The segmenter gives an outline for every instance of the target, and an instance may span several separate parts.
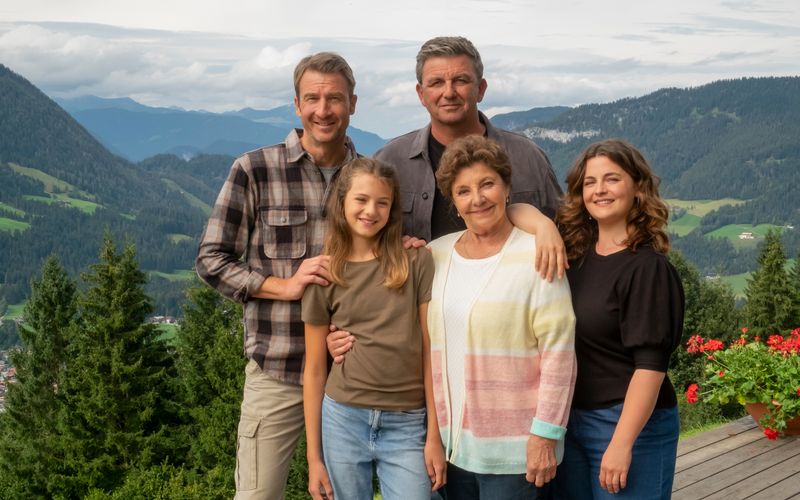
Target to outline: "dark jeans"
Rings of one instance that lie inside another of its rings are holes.
[[[567,427],[564,458],[557,470],[557,474],[549,492],[550,499],[623,499],[627,498],[639,500],[670,498],[675,467],[679,429],[678,408],[656,409],[634,443],[631,463],[627,477],[627,486],[614,495],[600,488],[599,478],[600,464],[618,422],[622,409],[621,404],[610,408],[595,410],[572,410]]]
[[[525,478],[525,474],[511,474],[507,475],[489,474],[481,474],[470,472],[448,463],[447,468],[447,483],[439,492],[445,500],[533,500],[537,498],[538,490],[534,484],[528,482]]]

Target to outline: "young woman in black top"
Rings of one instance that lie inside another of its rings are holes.
[[[576,317],[576,347],[578,374],[567,433],[564,460],[557,470],[553,493],[556,498],[669,498],[674,472],[679,426],[675,392],[666,374],[670,355],[680,342],[685,298],[678,274],[665,257],[670,245],[665,230],[669,210],[658,194],[658,179],[640,152],[622,140],[606,140],[588,146],[567,175],[568,190],[556,221],[563,236],[570,261],[568,274]]]

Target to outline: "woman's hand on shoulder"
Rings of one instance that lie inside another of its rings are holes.
[[[556,474],[555,440],[546,438],[532,434],[528,440],[526,450],[526,462],[527,466],[526,477],[527,481],[533,483],[538,487],[541,487],[552,480]]]

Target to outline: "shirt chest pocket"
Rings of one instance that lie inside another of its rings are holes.
[[[306,209],[263,208],[260,212],[260,216],[263,234],[263,247],[265,255],[272,259],[296,259],[306,255],[308,215]]]

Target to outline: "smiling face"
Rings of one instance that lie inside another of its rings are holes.
[[[627,227],[627,217],[633,207],[638,190],[635,181],[625,170],[605,156],[596,156],[587,160],[583,184],[583,202],[591,217],[598,221],[598,225],[608,227]]]
[[[506,210],[506,200],[509,195],[509,189],[495,170],[482,163],[478,162],[460,170],[456,175],[451,187],[451,194],[453,202],[459,214],[463,218],[468,230],[480,235],[486,234],[503,227],[507,219]]]
[[[349,116],[355,112],[356,96],[350,94],[347,82],[343,75],[336,73],[323,73],[313,70],[308,70],[303,73],[298,86],[298,94],[294,100],[296,113],[301,119],[304,131],[302,142],[305,149],[311,152],[315,150],[343,145],[349,121]]]
[[[482,100],[487,85],[485,80],[478,78],[472,61],[466,54],[452,57],[432,57],[426,60],[422,69],[422,80],[416,87],[419,98],[430,114],[431,122],[436,126],[460,126],[473,121],[478,122],[478,113],[477,104]]]
[[[374,175],[367,173],[357,173],[352,178],[350,188],[345,196],[343,208],[344,216],[354,241],[360,239],[365,242],[375,242],[378,234],[388,222],[393,200],[392,195],[392,188],[384,181]]]

